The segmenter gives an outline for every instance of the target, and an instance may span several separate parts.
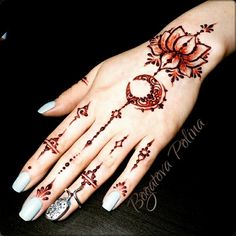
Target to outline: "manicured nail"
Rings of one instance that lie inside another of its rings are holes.
[[[28,184],[30,181],[31,180],[30,177],[29,173],[25,172],[21,172],[16,179],[13,184],[12,187],[16,192],[22,192]]]
[[[42,203],[40,199],[36,197],[33,197],[33,198],[26,202],[23,206],[23,207],[20,212],[19,215],[23,220],[27,221],[31,221],[40,210],[42,206]]]
[[[4,33],[1,37],[2,40],[6,40],[7,35],[7,31],[6,33]]]
[[[38,113],[42,114],[50,110],[55,107],[56,104],[55,101],[50,101],[52,102],[49,102],[45,104],[41,107],[39,108]]]
[[[112,211],[110,210],[114,209],[115,205],[116,205],[120,198],[120,194],[119,191],[114,191],[112,192],[104,199],[102,207],[108,211]]]

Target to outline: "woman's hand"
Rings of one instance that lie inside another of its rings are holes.
[[[46,217],[51,220],[63,220],[79,207],[114,173],[121,163],[134,148],[134,151],[126,167],[110,188],[103,200],[103,208],[109,211],[118,207],[131,193],[148,170],[161,150],[171,140],[182,125],[194,106],[202,80],[222,58],[228,48],[222,47],[221,40],[213,35],[221,28],[215,19],[200,21],[193,25],[183,23],[190,14],[186,13],[168,26],[158,35],[148,42],[143,44],[138,47],[104,61],[92,70],[80,81],[54,101],[44,105],[39,112],[47,116],[55,116],[70,113],[65,119],[46,139],[25,165],[13,185],[13,189],[18,192],[28,189],[37,184],[23,206],[20,215],[25,221],[34,220],[46,211]],[[213,3],[203,3],[200,7],[215,8]],[[191,14],[198,14],[198,10],[194,9]]]

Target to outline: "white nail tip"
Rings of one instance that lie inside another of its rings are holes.
[[[111,211],[116,205],[120,198],[120,194],[119,191],[114,191],[112,192],[104,199],[102,207],[108,211]]]
[[[20,211],[19,215],[23,220],[27,221],[31,221],[36,215],[40,210],[42,206],[42,203],[40,199],[36,197],[33,197],[33,198],[26,202],[23,206],[22,210]]]
[[[21,172],[18,176],[14,182],[12,186],[13,190],[14,190],[19,193],[20,192],[22,192],[28,184],[30,181],[30,175],[26,172]]]
[[[43,106],[38,109],[38,113],[42,114],[50,110],[55,107],[56,104],[55,101],[50,101],[52,102],[49,102],[43,105]]]
[[[6,40],[7,34],[7,32],[3,34],[1,38],[2,40]]]

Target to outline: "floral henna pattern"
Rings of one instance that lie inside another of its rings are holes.
[[[113,188],[114,189],[118,190],[119,191],[120,191],[124,198],[126,196],[127,192],[127,186],[125,184],[125,180],[124,182],[120,182],[114,185]]]
[[[124,137],[120,140],[118,141],[116,141],[114,146],[111,150],[109,154],[111,155],[114,150],[119,147],[124,147],[122,146],[124,141],[127,139],[128,135]]]
[[[131,169],[131,171],[138,167],[139,162],[140,162],[144,160],[148,157],[150,156],[150,152],[151,152],[149,149],[154,141],[154,138],[151,142],[147,143],[146,147],[141,149],[139,152],[138,158],[137,158],[136,162]]]
[[[202,65],[208,62],[208,57],[211,47],[201,42],[198,36],[203,33],[210,33],[214,31],[214,24],[209,25],[205,24],[201,26],[200,31],[195,34],[192,34],[185,31],[182,26],[179,26],[154,37],[154,38],[150,40],[150,44],[147,46],[151,49],[151,53],[148,53],[148,57],[145,65],[152,64],[158,67],[158,68],[154,75],[156,75],[160,70],[165,70],[171,79],[172,84],[177,80],[182,79],[185,77],[194,78],[198,77],[201,78],[202,70]]]
[[[133,95],[131,91],[130,85],[130,81],[128,84],[126,88],[126,98],[127,100],[125,104],[121,107],[111,112],[111,115],[109,119],[106,124],[103,125],[91,139],[87,141],[84,147],[85,148],[91,145],[95,138],[97,138],[109,125],[114,119],[118,119],[122,118],[122,110],[127,106],[130,104],[134,105],[137,109],[143,111],[141,112],[148,111],[153,111],[158,108],[158,109],[162,109],[164,105],[163,103],[166,101],[166,94],[167,90],[165,88],[161,83],[156,80],[154,76],[144,74],[142,75],[137,76],[132,80],[134,81],[138,81],[142,80],[148,82],[150,86],[150,93],[148,94],[144,97],[138,97]]]
[[[86,184],[93,187],[94,188],[98,187],[97,186],[96,173],[100,168],[102,164],[102,163],[97,166],[96,167],[95,169],[91,170],[87,170],[87,171],[85,170],[81,175],[81,176],[83,180],[81,183],[81,185],[83,188]]]
[[[52,182],[45,187],[42,186],[40,189],[37,189],[36,197],[41,198],[43,200],[47,200],[49,199],[48,195],[51,195],[51,191],[50,190],[52,189],[53,183],[55,180],[55,178]]]
[[[50,151],[51,151],[52,154],[58,154],[60,153],[58,149],[59,141],[60,138],[62,137],[66,130],[65,130],[56,137],[54,138],[45,139],[43,143],[44,145],[45,143],[45,147],[43,151],[42,151],[37,159],[39,159],[45,152]]]
[[[74,119],[70,122],[69,126],[70,125],[75,121],[80,118],[82,117],[80,116],[84,116],[87,117],[88,115],[88,110],[90,102],[88,104],[81,108],[77,108],[77,112],[75,117],[74,115]]]

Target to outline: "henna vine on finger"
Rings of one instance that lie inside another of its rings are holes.
[[[137,109],[143,112],[146,111],[153,111],[156,109],[162,109],[164,104],[163,104],[166,100],[166,93],[167,91],[165,87],[161,83],[156,80],[154,76],[153,76],[145,74],[137,76],[132,80],[135,81],[145,81],[149,84],[150,88],[150,91],[146,96],[142,97],[135,96],[131,91],[130,81],[126,88],[126,103],[121,107],[111,112],[111,115],[109,119],[97,132],[91,139],[87,141],[84,147],[85,148],[89,146],[93,143],[94,139],[98,137],[110,124],[114,119],[121,119],[122,115],[122,110],[127,106],[130,104],[134,105],[136,109]]]
[[[172,84],[176,81],[185,77],[192,78],[201,78],[202,70],[202,65],[208,62],[208,57],[211,47],[201,42],[199,35],[203,33],[210,33],[214,31],[214,24],[209,25],[205,24],[201,26],[200,32],[193,34],[186,32],[182,26],[180,26],[171,29],[161,34],[156,36],[150,40],[150,44],[147,46],[151,49],[151,53],[148,53],[147,63],[146,61],[145,65],[151,64],[158,67],[154,75],[155,75],[162,70],[166,70],[165,71],[171,79]]]
[[[53,186],[53,182],[55,181],[55,178],[52,182],[45,187],[42,186],[41,188],[37,189],[36,197],[41,198],[43,200],[47,200],[50,198],[47,196],[51,195],[51,191],[49,190],[51,190]]]
[[[43,144],[45,144],[44,150],[41,152],[37,159],[39,159],[45,152],[50,151],[51,151],[52,154],[58,154],[60,153],[58,149],[59,141],[60,138],[62,137],[66,130],[65,129],[62,133],[58,134],[58,136],[54,138],[49,138],[44,140]]]
[[[84,116],[87,117],[88,115],[88,110],[90,102],[88,104],[83,107],[79,108],[77,108],[76,116],[74,116],[74,119],[70,122],[69,126],[70,125],[75,121],[80,118],[82,117],[80,116]]]
[[[144,160],[148,157],[150,156],[150,151],[151,153],[150,149],[149,149],[154,141],[154,138],[151,142],[147,143],[146,147],[141,149],[139,152],[138,157],[136,161],[136,162],[131,169],[131,171],[138,167],[139,162],[140,162]]]
[[[128,135],[124,137],[120,140],[118,141],[116,141],[114,146],[111,150],[109,154],[111,155],[114,150],[119,147],[124,147],[122,146],[124,141],[127,139]]]

